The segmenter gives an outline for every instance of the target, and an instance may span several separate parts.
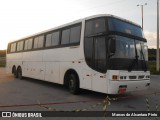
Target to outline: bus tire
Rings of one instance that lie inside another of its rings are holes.
[[[68,86],[70,93],[74,94],[78,94],[79,92],[79,87],[78,78],[75,74],[71,73],[70,75],[69,73],[68,80]]]
[[[13,72],[14,77],[17,78],[17,71],[15,65],[13,68],[12,74]]]
[[[22,78],[22,71],[21,67],[18,67],[17,72],[17,78],[21,80]]]

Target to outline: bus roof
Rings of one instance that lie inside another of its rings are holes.
[[[93,18],[104,17],[110,17],[122,20],[123,21],[133,24],[139,27],[142,27],[140,25],[136,23],[131,21],[117,16],[110,14],[100,14],[91,16],[85,18],[85,20],[88,20]]]
[[[110,17],[122,20],[123,21],[133,24],[139,27],[141,27],[141,26],[133,22],[123,18],[109,14],[97,14],[99,15],[94,15],[80,19],[67,23],[53,28],[42,31],[28,36],[24,37],[20,39],[10,41],[10,43],[13,42],[17,41],[22,40],[33,37],[38,35],[52,31],[65,27],[70,26],[68,25],[73,25],[80,22],[87,20],[94,19],[92,18],[106,17]]]

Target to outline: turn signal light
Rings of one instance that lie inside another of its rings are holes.
[[[112,75],[112,80],[118,80],[118,76],[116,75]]]

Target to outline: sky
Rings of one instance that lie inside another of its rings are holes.
[[[75,20],[79,19],[93,15],[100,14],[112,14],[126,19],[141,25],[142,16],[141,11],[141,7],[137,7],[138,3],[140,5],[147,4],[144,8],[144,34],[148,42],[148,48],[156,48],[157,34],[157,0],[0,0],[0,49],[6,49],[8,42],[22,38],[42,31],[67,23],[71,22]]]

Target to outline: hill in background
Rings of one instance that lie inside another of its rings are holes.
[[[5,67],[6,65],[6,50],[0,50],[0,67]]]
[[[0,50],[0,57],[6,57],[6,50]]]

